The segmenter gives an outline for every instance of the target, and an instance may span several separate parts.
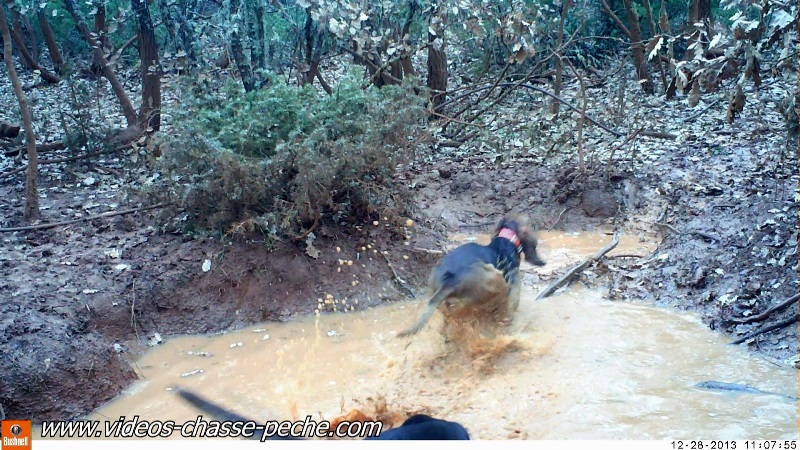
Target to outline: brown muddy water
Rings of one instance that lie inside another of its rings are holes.
[[[705,391],[692,386],[703,380],[743,383],[768,391],[797,395],[798,377],[795,369],[779,367],[739,348],[727,345],[726,338],[708,329],[695,316],[646,305],[603,300],[602,293],[576,284],[544,300],[533,301],[543,286],[538,275],[560,272],[598,250],[611,239],[605,234],[541,234],[540,252],[549,265],[538,269],[524,264],[525,282],[520,307],[507,336],[483,343],[482,350],[468,354],[443,341],[439,314],[417,337],[399,340],[394,335],[417,320],[421,302],[401,302],[360,312],[325,314],[282,324],[268,323],[217,336],[189,336],[173,338],[143,355],[134,365],[143,378],[116,399],[93,413],[90,418],[114,420],[139,415],[142,420],[194,420],[199,414],[167,389],[171,384],[189,388],[241,414],[257,420],[301,419],[307,416],[329,420],[354,408],[367,409],[374,399],[385,399],[389,410],[399,414],[423,412],[463,423],[475,439],[700,439],[796,439],[798,435],[798,402],[777,396]],[[615,253],[646,255],[654,247],[633,237],[624,237]],[[469,240],[486,241],[486,236],[455,235],[452,245]]]

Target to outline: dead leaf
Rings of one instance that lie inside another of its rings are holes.
[[[648,43],[646,47],[646,54],[648,60],[652,60],[658,53],[664,41],[663,36],[654,36]]]
[[[696,78],[692,85],[691,92],[688,98],[688,102],[690,107],[694,108],[699,103],[700,97],[699,81]]]
[[[527,53],[524,49],[520,49],[515,53],[515,58],[516,62],[520,64],[524,62],[527,57]]]
[[[755,56],[753,60],[752,71],[752,78],[755,86],[758,87],[761,85],[760,68],[760,64],[757,57],[756,59]]]
[[[311,257],[315,259],[319,258],[320,252],[313,244],[315,237],[314,233],[310,233],[305,242],[307,246],[306,249],[306,254]]]
[[[677,77],[673,77],[666,91],[666,100],[670,100],[675,97],[676,92],[677,88]]]
[[[735,91],[731,94],[728,107],[726,116],[728,123],[732,123],[735,119],[736,114],[741,113],[745,104],[745,97],[742,90],[741,85],[737,84]]]

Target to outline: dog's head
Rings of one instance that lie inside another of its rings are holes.
[[[524,221],[516,218],[503,218],[499,223],[494,234],[498,234],[502,229],[506,228],[512,230],[520,238],[521,249],[525,256],[525,260],[532,265],[542,266],[546,264],[539,256],[537,252],[537,245],[538,241],[535,232],[530,229],[527,225],[523,225]]]

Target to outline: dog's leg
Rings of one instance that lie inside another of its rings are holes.
[[[414,326],[399,333],[396,337],[406,337],[418,333],[424,326],[444,300],[453,293],[454,288],[450,287],[441,286],[435,293],[429,301],[426,309]]]
[[[521,278],[517,272],[512,278],[507,298],[507,305],[504,319],[503,317],[502,323],[507,326],[513,322],[513,317],[517,310],[519,305],[521,293]]]
[[[521,277],[519,273],[519,269],[515,269],[513,275],[512,273],[511,280],[509,286],[509,292],[508,296],[509,302],[509,313],[511,314],[517,311],[520,300],[521,292]]]

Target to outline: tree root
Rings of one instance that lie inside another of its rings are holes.
[[[750,333],[730,343],[731,345],[735,345],[743,343],[750,339],[771,331],[785,327],[792,324],[796,322],[800,319],[800,314],[795,313],[794,315],[787,319],[774,323],[759,330]]]
[[[733,318],[725,320],[730,323],[739,324],[746,324],[761,321],[765,319],[773,313],[782,309],[796,302],[800,298],[800,294],[795,294],[795,295],[784,301],[776,305],[771,307],[765,311],[759,314],[752,316],[739,319]]]

